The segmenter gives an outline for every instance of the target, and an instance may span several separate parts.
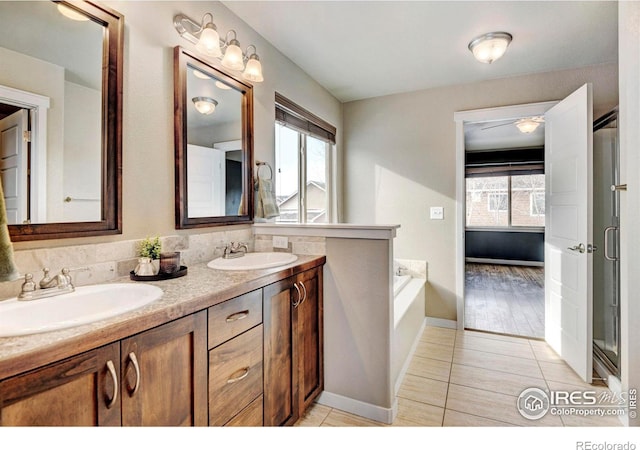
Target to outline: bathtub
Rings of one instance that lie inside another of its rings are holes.
[[[391,373],[395,384],[396,396],[404,375],[408,367],[413,353],[424,328],[425,320],[425,292],[426,278],[415,278],[408,275],[399,276],[394,274],[393,283],[393,297],[394,323],[392,367]]]

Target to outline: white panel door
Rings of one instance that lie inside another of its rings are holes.
[[[8,224],[22,224],[27,218],[27,199],[28,193],[27,184],[28,142],[24,139],[23,132],[28,130],[28,113],[27,109],[21,109],[0,121],[0,173],[4,194]]]
[[[545,237],[545,338],[550,345],[575,371],[584,380],[590,384],[592,377],[592,256],[591,252],[592,232],[592,102],[591,84],[586,84],[545,113],[546,228]]]
[[[220,216],[225,216],[225,195],[226,191],[225,168],[225,152],[217,149],[187,144],[187,158],[188,184],[187,188],[188,206],[188,217],[192,218]]]

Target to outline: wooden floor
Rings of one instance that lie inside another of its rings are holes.
[[[540,267],[530,267],[467,263],[465,270],[465,328],[534,338],[544,338],[544,269]]]

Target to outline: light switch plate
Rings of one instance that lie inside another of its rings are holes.
[[[274,248],[278,248],[287,249],[288,247],[288,237],[278,236],[273,236],[273,246]]]
[[[444,218],[444,208],[442,207],[431,207],[430,210],[430,219],[435,220],[443,220]]]

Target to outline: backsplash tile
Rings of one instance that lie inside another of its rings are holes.
[[[16,265],[21,275],[20,279],[10,282],[0,283],[0,300],[16,296],[19,292],[26,273],[33,273],[36,283],[42,278],[42,269],[48,267],[52,275],[58,274],[64,266],[72,269],[71,275],[75,285],[79,286],[107,282],[128,275],[137,265],[138,246],[142,239],[105,243],[14,251]],[[251,227],[245,228],[181,236],[177,235],[161,236],[162,251],[180,251],[182,264],[186,266],[206,262],[222,255],[224,245],[229,242],[247,242],[251,252],[254,247]]]

